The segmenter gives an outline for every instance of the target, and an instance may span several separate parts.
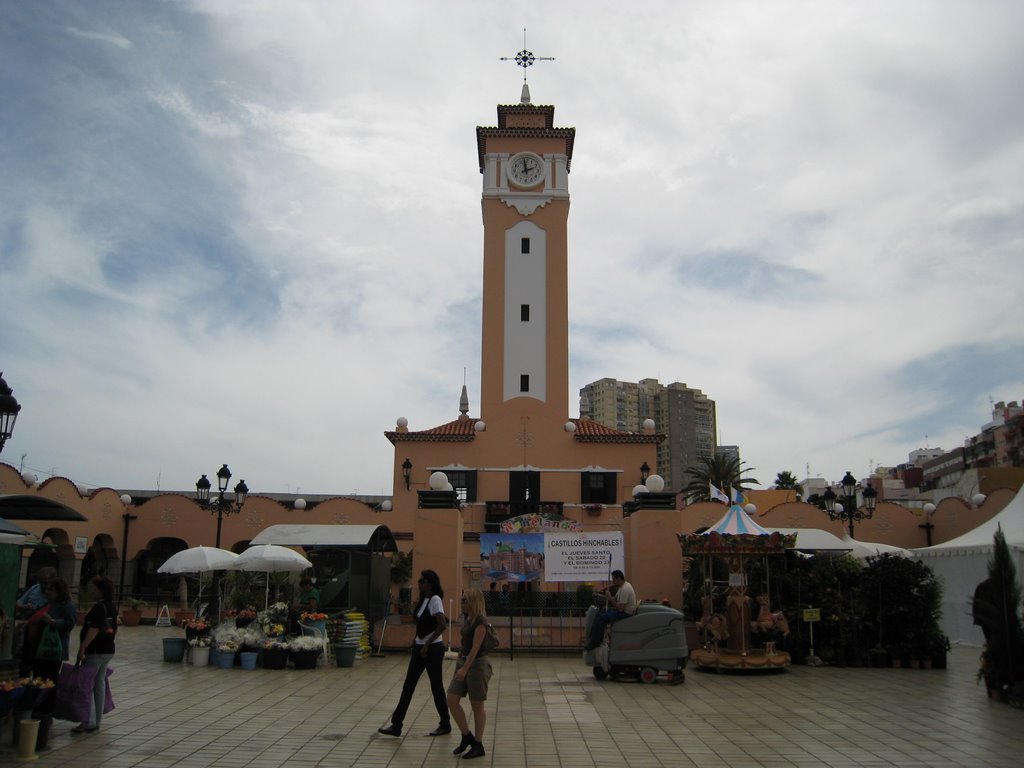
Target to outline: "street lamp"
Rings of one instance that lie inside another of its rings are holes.
[[[218,484],[218,494],[216,499],[210,500],[211,483],[204,473],[196,483],[197,499],[203,508],[209,508],[211,513],[217,515],[217,525],[215,546],[220,549],[223,518],[227,515],[236,514],[240,512],[244,504],[249,490],[243,479],[234,487],[235,501],[229,501],[225,495],[232,474],[225,463],[216,473]],[[214,613],[219,616],[219,591],[220,581],[219,572],[214,571]]]
[[[120,605],[124,595],[125,572],[127,567],[128,547],[128,538],[130,522],[138,518],[138,516],[130,513],[132,498],[129,494],[124,494],[119,498],[126,509],[122,516],[124,521],[123,532],[123,541],[121,555],[121,568],[118,592],[118,604]]]
[[[401,465],[403,478],[404,479],[407,490],[410,490],[411,482],[411,473],[413,465],[409,458],[406,458]]]
[[[650,468],[646,461],[644,461],[640,468],[641,484],[645,483],[650,474]]]
[[[848,524],[850,537],[854,538],[854,523],[873,517],[877,502],[877,491],[869,485],[863,490],[864,508],[858,508],[857,501],[857,481],[848,470],[840,483],[843,495],[843,503],[837,503],[837,495],[830,487],[821,495],[825,505],[825,510],[831,520],[839,520]]]
[[[932,531],[935,526],[931,521],[936,509],[936,505],[929,502],[924,505],[922,510],[925,517],[925,523],[917,525],[920,528],[926,531],[926,536],[927,546],[932,546]]]
[[[7,439],[11,437],[16,419],[21,407],[13,395],[13,391],[4,380],[2,372],[0,372],[0,450],[1,452]]]
[[[204,473],[196,483],[197,499],[203,508],[208,508],[212,514],[217,514],[216,548],[220,548],[223,517],[228,515],[240,513],[249,490],[243,479],[234,488],[235,498],[233,502],[227,499],[225,495],[232,474],[225,463],[216,474],[218,481],[218,494],[216,499],[210,500],[211,483]]]

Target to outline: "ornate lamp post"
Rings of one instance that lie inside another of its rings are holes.
[[[932,531],[935,526],[931,521],[936,509],[936,505],[932,503],[926,503],[923,507],[923,513],[925,517],[925,523],[917,525],[919,528],[925,530],[926,536],[927,546],[932,546]]]
[[[21,406],[13,396],[13,391],[7,384],[3,378],[2,372],[0,372],[0,450],[1,452],[6,440],[10,438],[13,432],[15,422]]]
[[[837,494],[829,487],[822,495],[826,512],[832,521],[840,520],[848,524],[850,537],[854,538],[854,523],[873,517],[877,502],[877,492],[871,485],[864,488],[862,492],[864,507],[858,509],[857,500],[857,481],[848,470],[840,483],[842,490],[844,503],[837,503]]]
[[[212,484],[204,473],[196,483],[197,499],[201,505],[217,516],[217,525],[215,546],[220,549],[223,518],[228,515],[240,513],[244,504],[249,490],[243,479],[234,486],[235,501],[228,500],[225,494],[232,474],[225,463],[216,473],[218,484],[218,493],[217,498],[211,500],[210,493]],[[215,572],[214,579],[214,594],[215,612],[219,617],[219,593],[220,579],[219,572]]]
[[[122,516],[124,521],[123,532],[123,540],[121,556],[121,565],[118,592],[118,606],[123,601],[124,595],[125,574],[127,567],[128,559],[128,544],[129,528],[131,521],[137,519],[137,515],[131,514],[132,497],[128,494],[123,494],[120,498],[125,510]]]
[[[401,465],[403,477],[407,490],[410,490],[411,484],[411,474],[413,466],[409,458],[406,458]]]

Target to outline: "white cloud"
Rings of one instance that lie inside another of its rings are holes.
[[[897,464],[925,438],[949,448],[988,419],[987,400],[1024,397],[1020,311],[1024,146],[1020,101],[1011,99],[1024,57],[1016,38],[1024,11],[1015,4],[904,3],[883,10],[845,3],[646,3],[628,10],[615,3],[358,4],[222,2],[149,6],[144,13],[102,3],[82,7],[64,29],[82,45],[60,46],[28,5],[19,24],[0,32],[8,138],[0,149],[7,184],[0,194],[0,277],[5,285],[0,364],[25,409],[3,457],[94,484],[185,488],[226,460],[254,489],[389,492],[391,447],[382,434],[403,414],[419,429],[455,418],[465,366],[473,410],[478,404],[481,224],[474,126],[495,124],[494,105],[518,101],[522,73],[498,58],[516,53],[526,22],[532,51],[557,58],[529,70],[534,102],[556,105],[556,124],[578,128],[570,182],[571,404],[580,385],[604,376],[686,381],[717,401],[722,440],[738,445],[763,482],[782,470],[864,474],[870,463]]]

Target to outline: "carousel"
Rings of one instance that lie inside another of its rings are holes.
[[[730,670],[770,671],[783,669],[791,663],[789,653],[778,647],[789,634],[788,622],[782,612],[771,610],[768,557],[783,554],[795,545],[795,535],[768,531],[753,521],[743,508],[734,503],[720,521],[703,533],[678,535],[685,563],[699,558],[703,566],[704,582],[702,615],[697,625],[703,642],[702,647],[691,650],[690,661],[700,667],[719,671]],[[747,581],[749,563],[759,559],[764,561],[764,580],[755,597],[750,594]],[[728,568],[728,582],[716,583],[711,576],[716,561],[724,561]]]

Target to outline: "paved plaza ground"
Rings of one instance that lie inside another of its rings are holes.
[[[1024,764],[1024,711],[990,701],[975,680],[978,648],[954,648],[948,670],[793,667],[783,673],[764,676],[717,674],[688,670],[685,685],[598,682],[575,655],[525,655],[495,659],[484,756],[473,766],[609,766],[998,766],[1018,768]],[[121,628],[111,683],[117,705],[97,734],[71,735],[71,723],[56,721],[49,748],[34,765],[117,768],[132,766],[252,768],[334,766],[401,767],[454,765],[457,736],[425,738],[437,722],[423,677],[400,740],[377,734],[377,728],[386,723],[400,693],[407,657],[399,653],[368,659],[349,669],[323,667],[313,671],[225,670],[162,662],[162,637],[182,636],[178,629]],[[0,763],[16,764],[6,731]]]

